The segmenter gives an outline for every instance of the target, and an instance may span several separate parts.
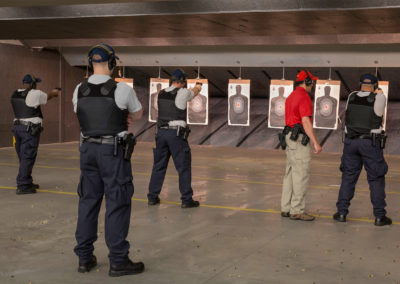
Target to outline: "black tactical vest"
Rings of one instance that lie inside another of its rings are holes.
[[[348,135],[352,137],[365,134],[370,134],[372,129],[379,129],[382,124],[382,117],[377,116],[374,111],[374,105],[376,98],[376,94],[371,92],[369,96],[362,97],[357,95],[359,92],[353,92],[350,96],[347,107],[346,112],[346,117],[345,121]]]
[[[103,136],[114,136],[123,131],[126,131],[128,127],[127,122],[128,110],[121,110],[117,105],[115,101],[115,91],[118,83],[111,79],[105,83],[96,85],[86,82],[82,83],[78,90],[77,114],[81,131],[84,136],[96,137]]]
[[[176,88],[168,92],[164,90],[166,89],[160,91],[158,97],[158,126],[167,126],[169,121],[180,120],[186,121],[187,117],[187,108],[183,110],[176,107],[175,101],[179,88]]]
[[[40,106],[36,108],[27,106],[26,103],[26,99],[28,92],[29,94],[30,89],[27,89],[23,91],[15,91],[11,98],[11,102],[13,109],[15,118],[18,119],[22,119],[38,117],[43,118],[43,117]]]

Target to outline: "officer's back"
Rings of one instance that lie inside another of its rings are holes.
[[[74,110],[77,114],[81,131],[80,161],[81,175],[78,187],[79,203],[78,218],[76,234],[77,245],[75,251],[79,258],[78,272],[88,272],[97,265],[97,260],[93,253],[94,247],[93,245],[97,238],[97,228],[98,216],[104,194],[106,199],[105,234],[106,242],[109,249],[110,271],[109,276],[119,276],[144,272],[144,266],[142,262],[134,263],[128,258],[130,244],[126,239],[129,230],[131,211],[131,200],[134,190],[130,156],[126,155],[131,135],[127,135],[128,123],[128,114],[141,113],[141,106],[133,89],[124,83],[116,83],[110,76],[116,64],[117,57],[113,49],[107,45],[99,45],[91,48],[88,55],[90,67],[94,69],[94,74],[76,88],[73,97]]]
[[[363,166],[364,166],[367,173],[367,179],[370,187],[371,197],[371,201],[373,205],[373,212],[375,216],[375,226],[391,225],[392,220],[386,216],[385,187],[385,176],[388,170],[388,166],[384,160],[383,149],[385,147],[386,137],[382,128],[383,116],[386,104],[386,98],[383,94],[382,90],[378,89],[378,81],[376,77],[370,74],[364,74],[360,80],[361,90],[351,93],[349,96],[346,108],[345,129],[345,133],[343,153],[341,161],[342,181],[336,206],[338,210],[333,216],[334,220],[341,222],[347,222],[346,217],[349,212],[350,202],[354,196],[355,188],[358,179]]]

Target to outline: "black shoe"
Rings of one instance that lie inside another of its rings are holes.
[[[281,216],[284,217],[290,217],[290,212],[281,212]]]
[[[96,256],[93,255],[90,261],[89,261],[85,263],[79,263],[78,272],[82,273],[89,272],[90,272],[90,270],[97,266],[97,261]]]
[[[160,199],[158,196],[156,199],[150,200],[149,198],[148,203],[148,205],[151,206],[155,205],[160,204]]]
[[[139,262],[135,263],[128,259],[127,261],[119,265],[113,266],[111,264],[109,272],[109,276],[113,277],[117,277],[127,275],[131,275],[138,274],[143,272],[145,267],[144,266],[143,262]]]
[[[186,203],[182,203],[181,208],[190,208],[199,207],[200,205],[199,201],[192,200],[192,201]]]
[[[333,215],[333,219],[339,222],[346,222],[346,215],[343,215],[338,212]]]
[[[40,187],[38,184],[32,183],[32,187],[36,189],[39,189]]]
[[[385,216],[381,217],[379,217],[375,219],[375,226],[381,226],[390,225],[392,224],[392,220],[389,218]]]
[[[17,195],[30,194],[35,194],[37,192],[35,187],[32,185],[27,188],[23,189],[21,188],[17,188],[16,193]]]

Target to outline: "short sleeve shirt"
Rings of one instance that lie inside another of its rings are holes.
[[[287,97],[285,104],[285,125],[292,127],[296,124],[302,124],[302,117],[312,117],[313,112],[313,108],[311,99],[306,90],[302,87],[298,87]]]

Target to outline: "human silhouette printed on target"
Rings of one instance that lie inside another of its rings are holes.
[[[157,121],[158,117],[158,95],[162,88],[162,84],[160,83],[159,83],[156,85],[157,91],[151,94],[150,97],[151,105],[150,114],[151,120]]]
[[[248,102],[249,98],[242,94],[241,95],[242,86],[240,85],[236,85],[236,94],[230,97],[229,100],[230,107],[229,118],[231,124],[239,124],[248,125]]]
[[[189,120],[190,123],[206,123],[207,97],[201,94],[201,93],[193,99],[189,104],[189,108],[188,112]]]
[[[271,99],[270,118],[270,126],[273,127],[284,127],[285,125],[285,105],[286,97],[284,96],[285,92],[285,88],[284,87],[280,87],[278,88],[279,96]]]
[[[315,123],[317,127],[319,127],[334,128],[336,123],[337,118],[336,115],[337,103],[338,103],[337,99],[330,96],[331,88],[331,86],[325,86],[324,89],[324,96],[318,98],[316,102],[316,108]]]

